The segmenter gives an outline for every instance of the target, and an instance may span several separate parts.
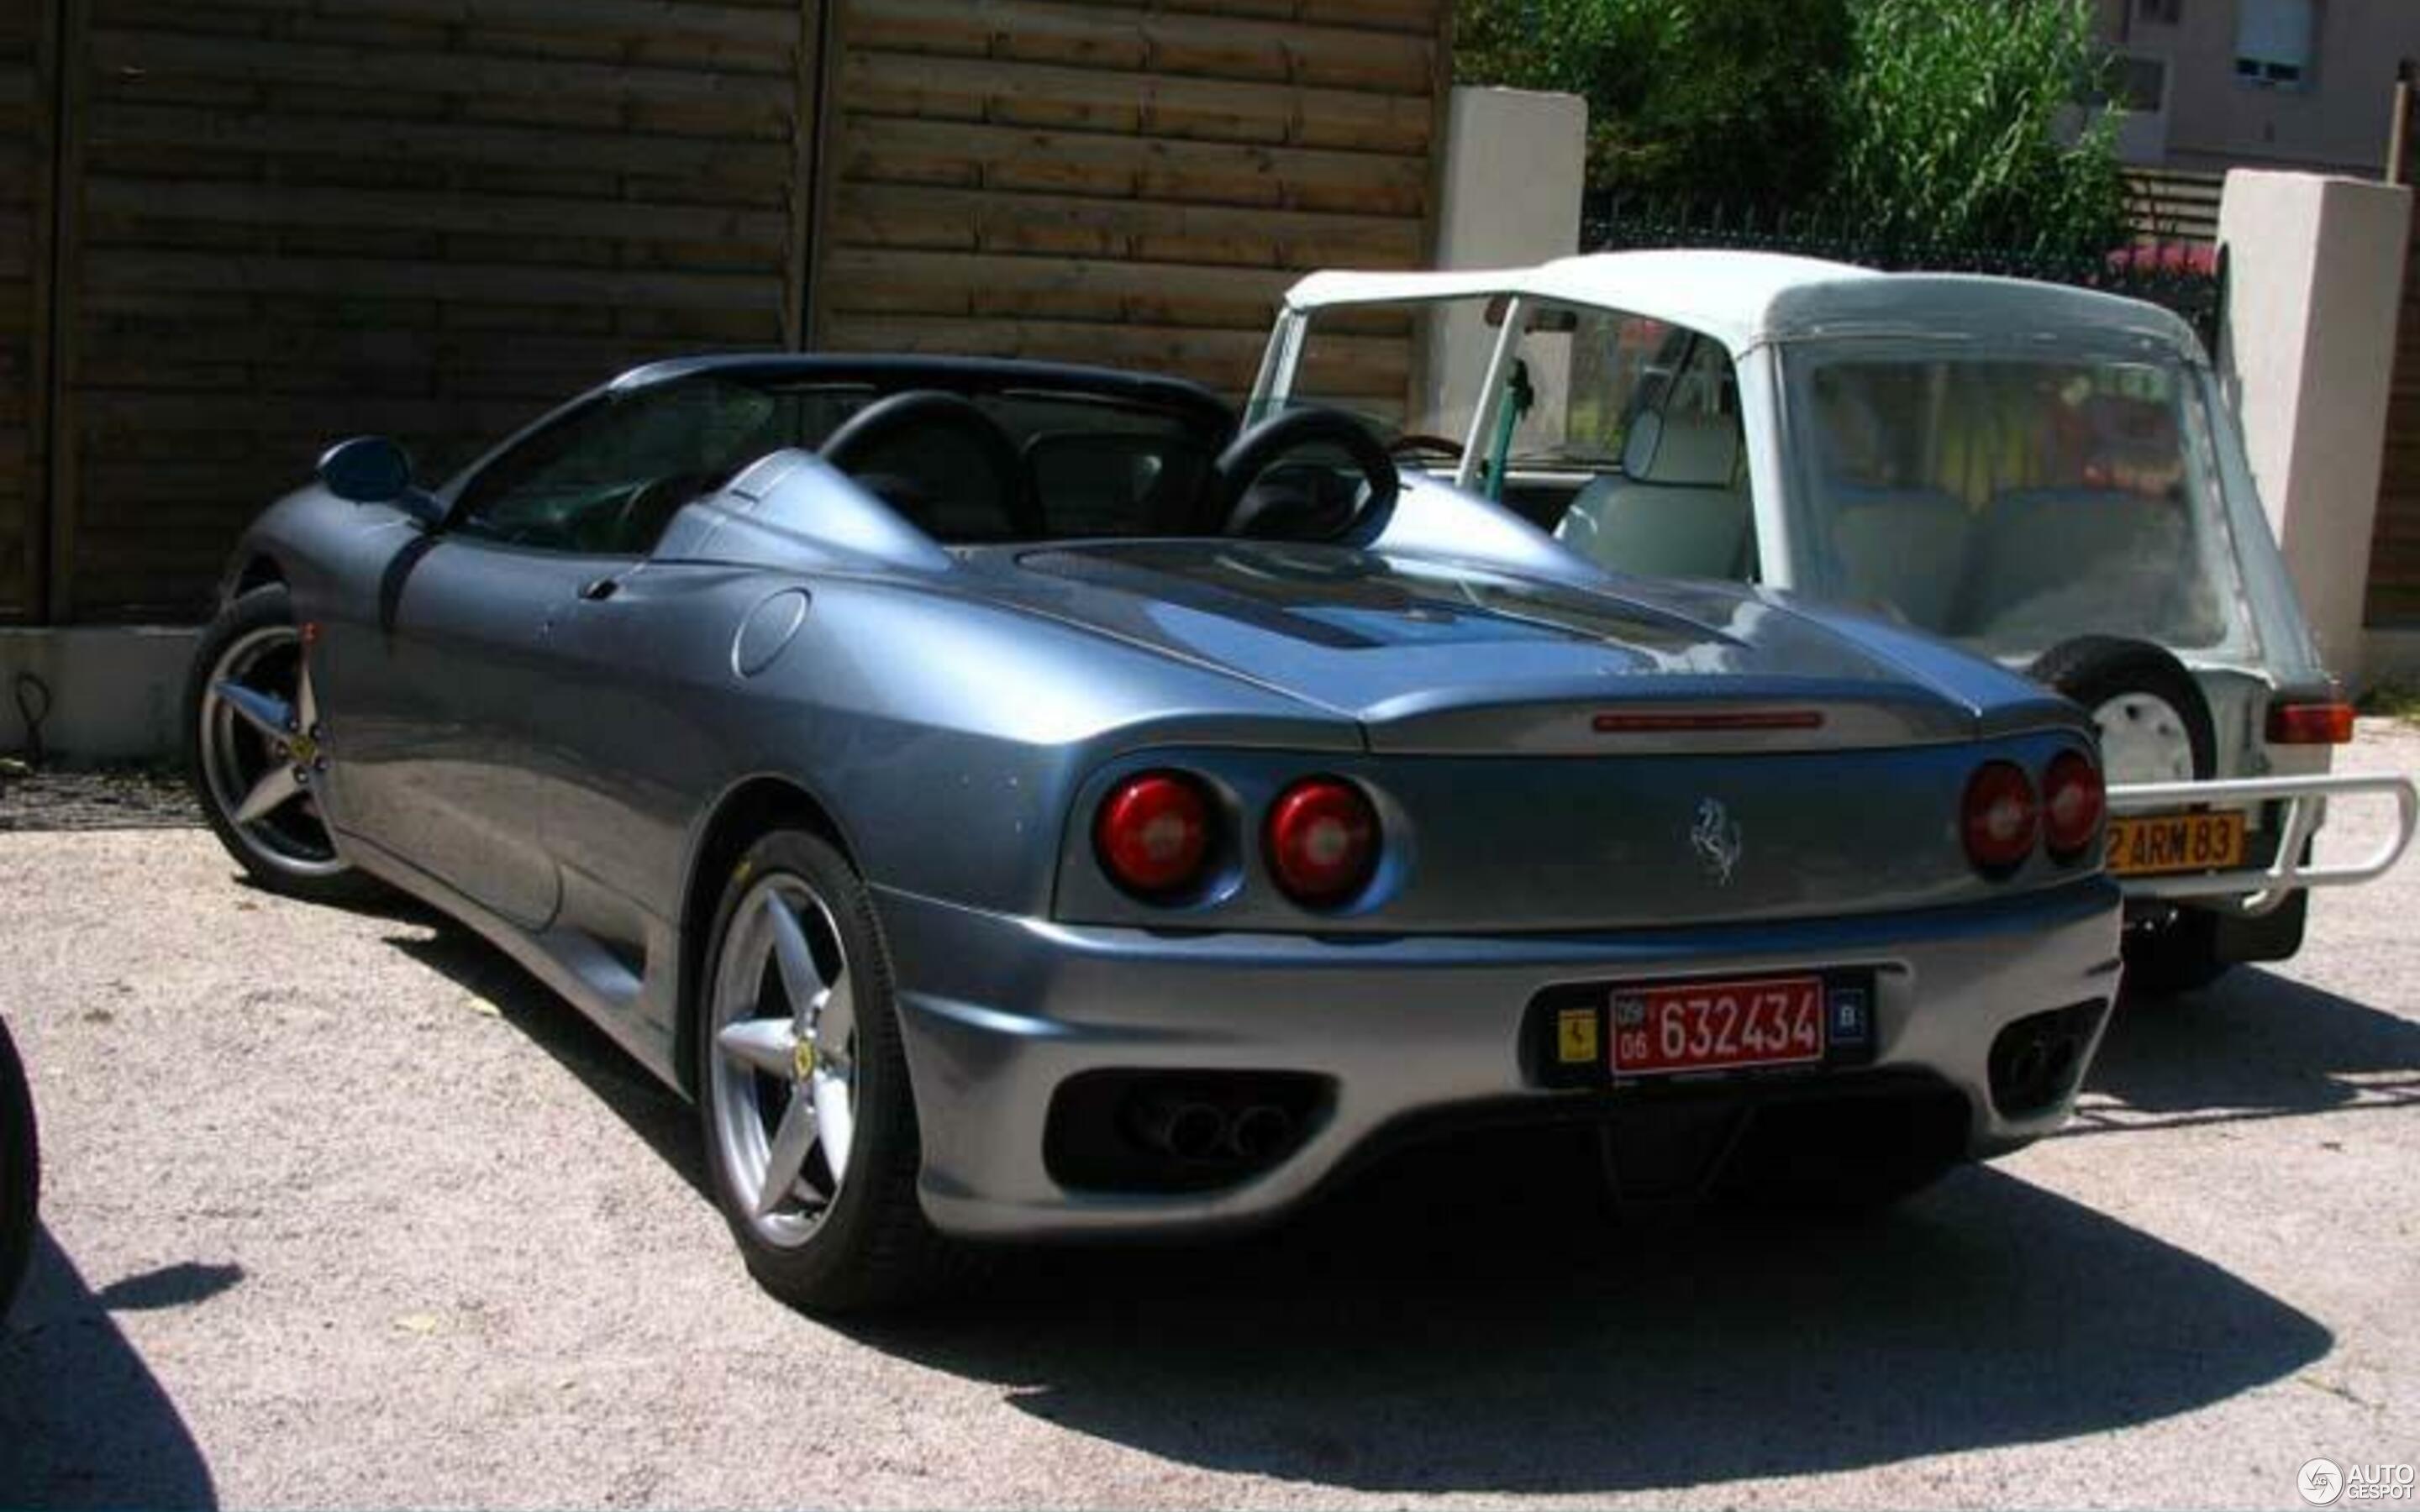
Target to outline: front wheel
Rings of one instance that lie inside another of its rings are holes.
[[[256,882],[269,890],[314,902],[353,902],[377,895],[376,885],[337,855],[319,803],[334,754],[323,728],[302,629],[295,621],[286,587],[271,583],[240,594],[215,618],[201,637],[188,680],[184,707],[190,777],[205,816],[225,849]]]
[[[939,1280],[952,1251],[923,1217],[916,1194],[919,1155],[917,1116],[892,994],[891,971],[869,893],[846,860],[828,841],[804,831],[780,829],[756,841],[734,871],[716,917],[696,1043],[699,1101],[712,1190],[752,1272],[767,1289],[796,1305],[826,1313],[860,1309],[903,1300]]]

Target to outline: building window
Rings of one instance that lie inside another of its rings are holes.
[[[2136,15],[2143,22],[2167,25],[2180,25],[2182,21],[2183,0],[2137,0]]]
[[[2313,57],[2317,16],[2315,0],[2238,0],[2239,7],[2234,71],[2245,81],[2271,86],[2299,86],[2307,81]]]
[[[2164,110],[2168,65],[2163,57],[2120,54],[2112,59],[2109,103],[2129,113],[2156,114]]]

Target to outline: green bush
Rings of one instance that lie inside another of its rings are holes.
[[[2058,254],[2097,253],[2120,239],[2122,199],[2110,121],[2097,116],[2077,141],[2061,140],[2073,102],[2107,59],[2093,34],[2090,0],[1460,0],[1456,62],[1462,81],[1574,92],[1590,100],[1590,186],[1647,196],[1683,195],[1771,216],[1813,210],[1878,242],[2010,246]]]
[[[1829,178],[1831,194],[1884,241],[1929,239],[2065,253],[2103,250],[2122,239],[2122,189],[2110,116],[2095,112],[2077,141],[2062,143],[2058,131],[2074,115],[2074,101],[2106,64],[2106,53],[2094,37],[2088,0],[1858,0],[1854,8],[1855,63],[1842,87],[1838,154]]]
[[[1726,199],[1795,198],[1833,158],[1836,88],[1850,56],[1849,0],[1462,0],[1457,40],[1457,75],[1464,81],[1576,93],[1590,100],[1590,183],[1654,194],[1718,193]]]

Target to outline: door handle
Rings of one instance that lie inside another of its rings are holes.
[[[610,599],[618,592],[619,584],[617,578],[603,577],[584,584],[578,590],[578,596],[584,601],[600,602]]]

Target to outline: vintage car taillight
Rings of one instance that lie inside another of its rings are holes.
[[[1182,895],[1201,884],[1214,856],[1214,802],[1201,781],[1184,773],[1155,770],[1123,779],[1104,797],[1095,816],[1094,833],[1096,853],[1105,870],[1119,886],[1146,900],[1164,901]]]
[[[2045,770],[2041,792],[2042,823],[2047,849],[2055,859],[2070,863],[2087,853],[2100,831],[2105,810],[2105,790],[2097,764],[2078,750],[2067,750],[2054,757]]]
[[[2265,732],[2270,744],[2349,744],[2353,737],[2355,710],[2342,702],[2276,704],[2270,709]]]
[[[1978,768],[1966,785],[1962,806],[1962,825],[1965,850],[1976,868],[1988,873],[2007,872],[2019,867],[2033,852],[2040,832],[2040,814],[2033,785],[2024,769],[2007,761],[1992,761]]]
[[[1374,808],[1359,788],[1338,778],[1315,777],[1300,780],[1283,792],[1269,810],[1264,841],[1270,870],[1280,887],[1297,903],[1315,908],[1334,907],[1350,902],[1366,888],[1375,871],[1381,848],[1380,822]]]

